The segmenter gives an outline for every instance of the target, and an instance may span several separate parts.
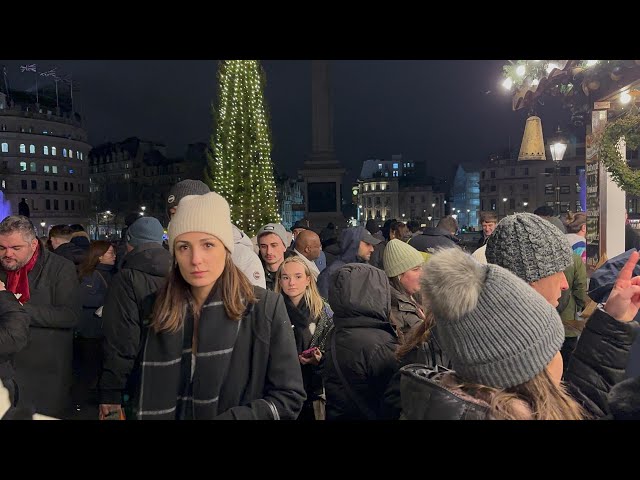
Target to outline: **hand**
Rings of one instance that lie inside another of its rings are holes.
[[[99,420],[104,420],[108,417],[113,418],[120,419],[122,413],[122,409],[121,405],[115,404],[99,404]]]
[[[299,355],[299,359],[300,363],[304,365],[309,364],[317,366],[322,358],[322,354],[320,350],[316,349],[314,353],[313,357],[307,357],[309,358],[304,357],[301,355]]]
[[[1,281],[0,282],[0,291],[5,291],[6,289],[5,283]]]
[[[640,253],[634,251],[620,272],[609,297],[604,307],[604,311],[617,320],[625,322],[629,322],[633,320],[637,314],[640,307],[640,276],[632,277],[633,271],[636,264],[640,258]]]

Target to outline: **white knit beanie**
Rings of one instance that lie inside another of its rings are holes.
[[[180,202],[180,207],[169,223],[168,232],[170,251],[173,255],[174,242],[179,235],[189,232],[202,232],[210,234],[218,238],[232,254],[234,250],[234,244],[229,205],[223,197],[213,191],[203,195],[189,195],[182,198]]]

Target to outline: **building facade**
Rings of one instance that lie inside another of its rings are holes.
[[[478,217],[480,209],[480,169],[469,164],[459,164],[456,169],[451,195],[450,206],[452,213],[457,215],[457,219],[460,226],[476,226],[478,223]]]
[[[547,144],[546,155],[548,160],[542,161],[538,160],[520,161],[515,158],[502,158],[498,156],[492,156],[485,167],[480,170],[480,210],[495,210],[500,218],[513,213],[527,211],[532,212],[538,207],[546,205],[556,208],[556,202],[559,201],[559,209],[561,214],[570,210],[574,212],[584,210],[581,200],[582,188],[580,178],[584,173],[586,165],[584,144],[570,143],[563,159],[557,167],[553,161]]]
[[[89,193],[89,152],[91,148],[87,139],[87,133],[83,127],[80,115],[69,110],[52,108],[39,104],[9,100],[5,94],[0,93],[0,188],[3,198],[9,202],[7,213],[18,214],[18,205],[24,198],[29,209],[30,218],[41,234],[45,235],[51,225],[60,224],[79,224],[88,225],[88,213],[91,209]]]
[[[394,219],[405,222],[414,220],[426,225],[435,225],[440,218],[445,215],[445,194],[441,184],[436,179],[424,177],[424,162],[404,162],[401,155],[393,155],[391,161],[372,159],[364,161],[360,176],[356,185],[352,186],[352,192],[358,195],[358,220],[360,224],[364,225],[368,219],[373,219],[382,224],[388,219]]]
[[[202,143],[190,144],[183,158],[168,158],[164,144],[132,137],[117,143],[107,143],[94,147],[90,153],[90,188],[92,204],[92,232],[95,237],[97,228],[99,237],[118,235],[128,214],[134,212],[155,217],[164,225],[168,226],[167,198],[173,185],[184,179],[202,180],[206,163],[206,144]]]
[[[301,180],[290,178],[287,176],[276,176],[276,185],[278,201],[278,205],[282,224],[290,231],[294,223],[304,218],[305,214],[305,204],[303,192],[303,183]]]

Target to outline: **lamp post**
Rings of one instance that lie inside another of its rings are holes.
[[[46,224],[43,220],[41,223],[40,221],[40,224],[42,228],[42,235],[45,236],[45,228]]]
[[[506,203],[508,199],[505,196],[503,199],[504,211],[504,215],[506,218],[507,214],[507,210],[506,212],[507,206],[506,208]]]
[[[433,203],[431,204],[432,208],[432,215],[435,219],[435,203]]]
[[[145,214],[146,206],[141,206],[141,209],[140,216],[144,216]]]
[[[468,209],[466,210],[467,214],[466,223],[468,227],[470,224],[470,209]]]
[[[555,205],[556,206],[555,211],[556,216],[560,215],[560,196],[559,173],[559,164],[563,158],[567,148],[567,141],[562,132],[559,125],[554,137],[550,142],[549,148],[550,148],[551,155],[555,165],[555,170],[556,184],[555,188],[556,192]]]
[[[428,216],[427,218],[429,222],[429,226],[433,226],[431,223],[433,217],[432,216]]]

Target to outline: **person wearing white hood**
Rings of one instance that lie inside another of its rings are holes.
[[[251,284],[262,288],[266,288],[266,282],[264,272],[261,261],[254,249],[252,239],[236,226],[232,224],[233,238],[235,247],[232,256],[232,261],[242,272],[247,277]],[[167,200],[167,213],[170,220],[176,212],[180,200],[187,195],[203,195],[210,192],[209,187],[201,181],[197,180],[186,179],[174,185],[170,191]]]

